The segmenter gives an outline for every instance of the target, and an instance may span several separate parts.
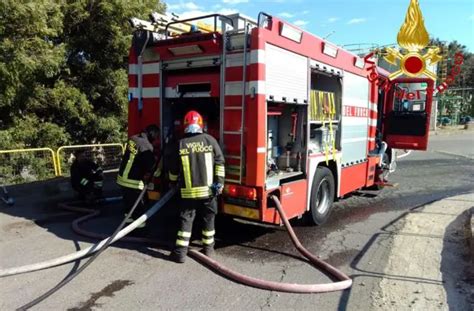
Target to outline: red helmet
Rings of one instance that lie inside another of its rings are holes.
[[[203,119],[201,115],[198,112],[194,111],[190,111],[185,115],[183,124],[185,133],[202,133],[203,131]]]

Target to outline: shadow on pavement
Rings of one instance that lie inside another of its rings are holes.
[[[467,213],[463,213],[450,223],[446,229],[443,241],[443,249],[441,255],[441,268],[443,284],[447,297],[447,302],[450,310],[470,310],[474,305],[474,294],[472,291],[474,284],[474,268],[470,263],[468,246],[468,242],[463,232],[465,228],[466,220],[469,219]]]

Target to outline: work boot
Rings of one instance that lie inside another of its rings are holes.
[[[202,249],[202,253],[207,256],[209,257],[213,257],[215,253],[214,248],[213,246],[206,246]]]
[[[170,258],[171,261],[178,263],[184,263],[186,260],[186,253],[182,252],[176,252],[174,249],[170,254],[169,258]]]

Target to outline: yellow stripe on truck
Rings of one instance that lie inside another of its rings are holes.
[[[225,203],[223,207],[223,209],[224,213],[228,214],[245,218],[254,219],[260,220],[260,215],[259,210],[230,204]]]

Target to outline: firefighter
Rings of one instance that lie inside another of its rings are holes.
[[[94,200],[100,197],[102,193],[103,181],[103,175],[102,168],[93,161],[87,158],[84,150],[77,150],[74,154],[75,159],[70,168],[71,183],[74,190],[78,193],[81,200],[85,200],[88,204],[92,204]]]
[[[171,183],[178,183],[180,198],[179,225],[175,247],[171,254],[171,259],[176,262],[183,263],[186,257],[191,235],[193,223],[196,213],[202,218],[202,237],[203,251],[205,255],[212,256],[214,249],[214,239],[215,231],[214,222],[217,211],[217,196],[222,193],[225,175],[223,154],[216,140],[210,135],[203,133],[203,119],[197,111],[189,111],[184,118],[184,137],[178,142],[174,160],[170,166],[169,178]]]
[[[117,183],[122,187],[124,203],[126,210],[130,210],[144,188],[148,186],[147,183],[153,173],[155,177],[159,176],[161,170],[154,168],[157,161],[154,151],[154,145],[158,140],[160,136],[160,130],[157,126],[152,124],[146,127],[144,132],[133,136],[128,140],[117,178]],[[133,213],[127,221],[132,222],[142,215],[145,211],[146,204],[148,200],[146,196],[143,196]],[[146,223],[142,223],[137,229],[141,234],[145,234]]]

